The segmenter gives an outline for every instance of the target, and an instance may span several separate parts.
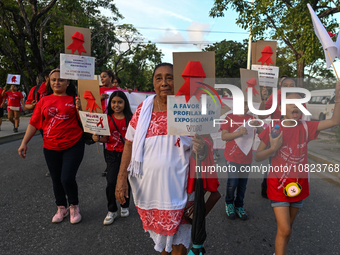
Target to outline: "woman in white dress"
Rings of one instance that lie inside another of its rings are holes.
[[[186,254],[191,240],[191,225],[182,217],[188,200],[187,187],[190,156],[190,147],[200,155],[207,147],[205,140],[196,134],[194,138],[185,136],[167,135],[167,95],[174,95],[173,69],[172,64],[162,63],[155,68],[153,76],[153,82],[156,95],[148,97],[137,109],[132,118],[126,134],[126,140],[116,187],[116,197],[119,202],[124,202],[127,195],[127,179],[128,175],[136,207],[142,221],[144,230],[148,231],[155,244],[155,250],[164,254]],[[189,200],[193,200],[192,194]]]

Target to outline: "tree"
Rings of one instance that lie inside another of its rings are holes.
[[[223,41],[215,43],[206,47],[203,51],[215,51],[215,69],[216,67],[215,76],[218,78],[240,78],[240,68],[247,68],[247,59],[248,47],[246,39],[243,43],[233,41],[229,41],[223,40]]]
[[[12,0],[0,0],[0,56],[1,66],[7,65],[12,67],[10,70],[14,72],[19,72],[25,87],[26,93],[29,91],[29,85],[34,86],[36,82],[37,75],[40,83],[43,80],[42,73],[45,68],[50,67],[56,67],[59,62],[59,54],[64,52],[64,46],[63,25],[69,25],[92,28],[93,32],[93,41],[92,48],[94,48],[93,55],[97,60],[97,64],[102,64],[110,57],[112,45],[116,40],[113,31],[114,26],[109,19],[101,15],[100,7],[111,11],[114,15],[112,19],[115,20],[122,17],[114,4],[110,1],[98,0],[77,0],[73,1],[59,0],[41,1],[35,0],[26,1],[20,0],[16,1]],[[5,65],[2,61],[6,61]]]
[[[250,1],[222,0],[215,0],[213,8],[210,11],[210,16],[215,17],[219,17],[224,16],[224,11],[232,9],[239,13],[236,23],[244,29],[248,29],[252,24],[252,33],[254,39],[261,39],[268,38],[277,40],[289,47],[295,59],[296,65],[297,78],[304,78],[304,67],[313,63],[316,59],[323,58],[323,52],[320,44],[314,32],[310,14],[307,7],[309,2],[325,26],[328,31],[332,31],[337,25],[337,21],[333,18],[333,14],[338,13],[339,9],[330,5],[331,1],[311,0],[284,0],[280,1],[270,0],[256,0],[252,9]],[[335,1],[339,7],[340,1]],[[301,82],[297,85],[302,86]]]

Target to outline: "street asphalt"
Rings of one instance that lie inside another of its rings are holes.
[[[107,212],[106,207],[105,189],[106,179],[100,176],[105,166],[101,147],[98,154],[96,145],[86,146],[85,156],[78,173],[77,178],[79,189],[80,208],[83,218],[82,222],[76,225],[71,225],[68,217],[61,223],[52,225],[51,220],[57,208],[54,203],[51,179],[45,176],[47,169],[42,150],[42,139],[39,135],[34,137],[29,144],[27,158],[22,160],[16,152],[20,144],[20,140],[10,142],[0,145],[1,160],[0,197],[0,254],[36,255],[45,254],[51,255],[58,254],[157,254],[154,250],[152,241],[142,228],[142,224],[132,202],[130,206],[130,216],[126,218],[118,217],[111,226],[103,226],[102,222]],[[205,243],[207,254],[220,254],[237,255],[241,254],[272,255],[274,251],[274,243],[276,231],[275,217],[270,205],[270,201],[260,196],[261,178],[249,178],[244,206],[249,216],[248,221],[242,221],[238,219],[230,220],[226,217],[224,203],[226,179],[221,177],[219,191],[223,196],[207,218],[207,239]],[[339,213],[340,209],[340,185],[336,182],[319,178],[311,178],[310,197],[306,199],[296,219],[287,254],[292,255],[324,255],[340,254],[340,227]],[[217,163],[224,164],[224,160],[220,159]]]

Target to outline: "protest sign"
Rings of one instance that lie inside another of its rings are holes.
[[[81,79],[87,79],[94,80],[95,60],[95,58],[93,57],[80,56],[67,54],[60,54],[60,77],[64,79],[76,80]]]
[[[219,126],[214,127],[213,125],[214,119],[220,119],[220,114],[221,106],[218,102],[217,98],[214,99],[209,96],[205,95],[201,95],[201,100],[199,101],[196,97],[192,97],[187,103],[184,96],[167,96],[167,135],[185,135],[192,136],[196,133],[200,135],[205,134],[217,133]],[[205,115],[202,110],[203,108],[206,110]],[[207,97],[204,100],[203,97]]]
[[[20,85],[20,80],[21,76],[20,75],[12,74],[8,74],[7,79],[6,85],[7,84],[9,84]]]
[[[64,36],[65,54],[72,54],[84,56],[91,56],[91,30],[87,28],[68,26],[64,25]]]
[[[259,86],[274,87],[276,88],[278,83],[279,69],[280,68],[275,66],[257,65],[252,65],[252,70],[257,71],[258,71],[259,85]]]
[[[99,89],[99,84],[98,80],[79,79],[78,82],[78,94],[80,98],[81,102],[82,109],[83,111],[92,112],[102,113],[101,104],[100,94]]]
[[[276,56],[277,42],[275,41],[266,41],[260,40],[255,43],[252,43],[252,64],[258,65],[275,66],[276,64]]]
[[[79,111],[80,119],[82,123],[84,130],[84,132],[92,133],[92,134],[109,136],[111,135],[109,126],[108,121],[107,114],[93,113],[91,113],[83,111]]]
[[[260,94],[261,92],[258,81],[258,72],[256,71],[245,69],[240,68],[241,85],[243,94],[245,95],[249,94],[247,92],[249,88],[252,88],[252,102],[261,102],[261,96]]]

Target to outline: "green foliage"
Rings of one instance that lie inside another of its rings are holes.
[[[285,44],[290,50],[294,57],[294,61],[297,66],[297,77],[303,77],[304,66],[313,64],[318,58],[324,58],[323,51],[320,43],[314,32],[310,14],[307,7],[309,2],[325,26],[328,31],[333,32],[338,25],[336,21],[332,16],[340,10],[330,5],[333,1],[307,0],[293,0],[289,1],[261,0],[254,1],[253,9],[250,1],[226,0],[215,0],[214,5],[210,12],[210,16],[215,17],[220,17],[224,16],[224,11],[231,9],[236,10],[239,14],[236,22],[241,28],[248,29],[252,24],[252,32],[254,40],[267,39],[272,39],[277,40]],[[334,1],[339,6],[340,6],[340,1]]]
[[[247,59],[248,47],[246,39],[243,43],[233,41],[229,41],[223,40],[223,41],[215,43],[206,47],[203,51],[215,51],[215,69],[216,67],[215,76],[218,78],[240,78],[240,68],[247,68]]]

